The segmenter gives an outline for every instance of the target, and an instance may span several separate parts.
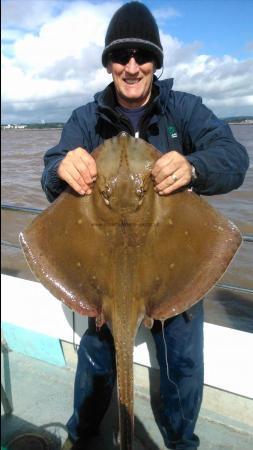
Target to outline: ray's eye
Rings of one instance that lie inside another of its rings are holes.
[[[136,190],[136,193],[139,198],[142,199],[144,195],[144,191],[143,186],[139,186]]]
[[[101,193],[106,204],[108,205],[110,204],[109,200],[111,195],[111,189],[107,183],[105,186],[105,189],[101,191]]]
[[[141,177],[136,177],[135,183],[136,187],[136,194],[139,199],[140,202],[143,199],[144,195],[144,185],[143,181]]]
[[[104,200],[107,205],[109,205],[109,199],[107,194],[106,191],[102,191],[102,195]]]

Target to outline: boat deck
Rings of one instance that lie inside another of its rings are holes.
[[[60,450],[67,436],[65,424],[72,411],[72,401],[74,378],[75,372],[73,368],[63,368],[34,359],[15,352],[4,352],[2,356],[3,369],[2,374],[2,380],[8,395],[12,397],[13,405],[13,414],[6,415],[1,409],[1,445],[7,447],[13,437],[25,433],[39,433],[47,439],[50,444],[50,450]],[[201,441],[200,450],[253,450],[253,429],[250,425],[253,415],[252,402],[248,399],[213,389],[211,393],[206,386],[205,397],[198,422],[196,431]],[[158,401],[157,393],[150,396],[140,390],[135,392],[135,443],[134,450],[166,450],[165,444],[156,422],[153,411]],[[101,426],[100,434],[90,442],[86,450],[115,450],[119,448],[116,443],[117,429],[117,411],[116,396],[115,392],[110,407]],[[222,415],[222,409],[216,412],[212,406],[208,409],[212,402],[211,397],[215,396],[221,400],[223,395],[227,396],[221,403],[231,404],[231,409],[241,408],[241,421]],[[26,447],[21,450],[31,450]]]

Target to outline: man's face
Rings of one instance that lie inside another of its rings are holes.
[[[150,98],[152,86],[153,76],[155,69],[155,63],[147,52],[143,52],[134,50],[121,50],[112,54],[111,60],[108,64],[107,69],[108,73],[112,74],[118,101],[121,106],[128,108],[137,108],[146,104]]]

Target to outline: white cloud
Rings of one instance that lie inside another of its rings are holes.
[[[54,15],[54,11],[59,11],[61,7],[63,8],[65,2],[54,0],[44,1],[46,0],[35,0],[37,1],[29,0],[2,0],[2,22],[5,27],[20,29],[31,30],[36,30],[38,27],[52,19]]]
[[[62,13],[43,24],[37,33],[29,31],[23,35],[17,30],[16,39],[14,43],[11,56],[10,47],[3,53],[2,62],[2,91],[3,111],[7,116],[4,120],[8,122],[8,111],[13,115],[15,109],[19,118],[15,121],[23,121],[22,108],[24,115],[33,108],[36,121],[36,110],[40,111],[40,103],[50,102],[54,98],[55,114],[59,114],[58,104],[63,103],[62,98],[72,111],[70,107],[78,106],[79,102],[91,100],[91,92],[102,88],[110,79],[105,70],[101,68],[101,52],[103,48],[105,31],[112,13],[119,7],[120,3],[104,3],[102,6],[85,2],[74,2],[67,4]],[[15,35],[14,31],[6,29],[5,38],[11,37]],[[63,117],[61,113],[61,120],[67,119],[67,114]],[[14,23],[13,16],[9,22]],[[26,24],[24,17],[22,24]],[[47,17],[51,16],[48,11]],[[8,108],[11,102],[12,107]]]
[[[169,75],[175,78],[174,88],[199,95],[203,97],[203,101],[219,115],[253,114],[253,100],[252,102],[253,91],[252,81],[253,75],[253,60],[240,61],[227,55],[218,58],[207,55],[194,55],[191,61],[187,64],[183,61],[170,70],[166,70],[164,76]]]
[[[25,1],[8,0],[3,2],[4,22],[4,38],[7,44],[3,45],[2,74],[2,93],[3,121],[23,122],[27,120],[39,121],[42,116],[46,120],[66,120],[74,107],[91,100],[95,92],[102,89],[111,79],[101,65],[101,57],[106,29],[113,12],[120,6],[121,2],[93,3],[86,1],[29,1],[31,8],[25,8]],[[252,93],[253,64],[252,60],[239,61],[228,55],[218,58],[211,55],[201,55],[201,44],[197,42],[185,44],[167,34],[160,32],[165,55],[165,69],[162,78],[175,77],[174,88],[203,96],[205,103],[219,115],[234,115],[243,113],[252,114]],[[168,9],[167,16],[177,12]],[[162,14],[158,10],[157,15]]]
[[[88,49],[95,46],[99,48],[103,47],[105,31],[106,31],[107,8],[86,4],[81,5],[77,3],[65,10],[59,16],[42,26],[38,35],[30,33],[26,35],[23,39],[16,41],[15,48],[16,62],[30,71],[35,74],[46,68],[56,64],[64,59],[70,57],[80,61],[84,49]]]
[[[154,10],[153,9],[153,14],[157,22],[164,22],[164,21],[173,17],[180,17],[181,15],[179,11],[172,7],[167,7],[165,8],[158,8]]]

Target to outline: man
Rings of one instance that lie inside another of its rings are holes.
[[[89,153],[106,139],[116,136],[121,130],[142,138],[155,146],[163,155],[155,164],[152,171],[154,188],[159,195],[167,195],[182,187],[192,187],[197,193],[208,195],[225,193],[237,188],[242,184],[248,165],[248,158],[245,150],[234,138],[228,126],[216,118],[212,112],[203,105],[199,97],[172,90],[172,80],[158,81],[153,72],[163,66],[163,51],[156,22],[148,9],[140,2],[130,2],[121,7],[114,15],[107,30],[102,62],[112,76],[113,82],[103,91],[95,95],[95,100],[75,110],[63,130],[60,143],[46,153],[42,185],[50,202],[52,201],[69,185],[81,195],[90,195],[97,176],[96,163]],[[194,450],[199,446],[199,440],[194,431],[201,403],[203,386],[203,314],[202,301],[186,312],[166,321],[164,332],[168,354],[168,364],[172,382],[168,379],[164,345],[161,327],[156,321],[152,330],[160,366],[162,419],[167,448]],[[78,355],[78,363],[75,383],[74,412],[68,422],[69,437],[73,450],[84,449],[89,438],[98,431],[99,425],[109,404],[115,379],[115,354],[112,336],[106,324],[97,332],[93,319],[89,319],[89,329],[81,339]]]

